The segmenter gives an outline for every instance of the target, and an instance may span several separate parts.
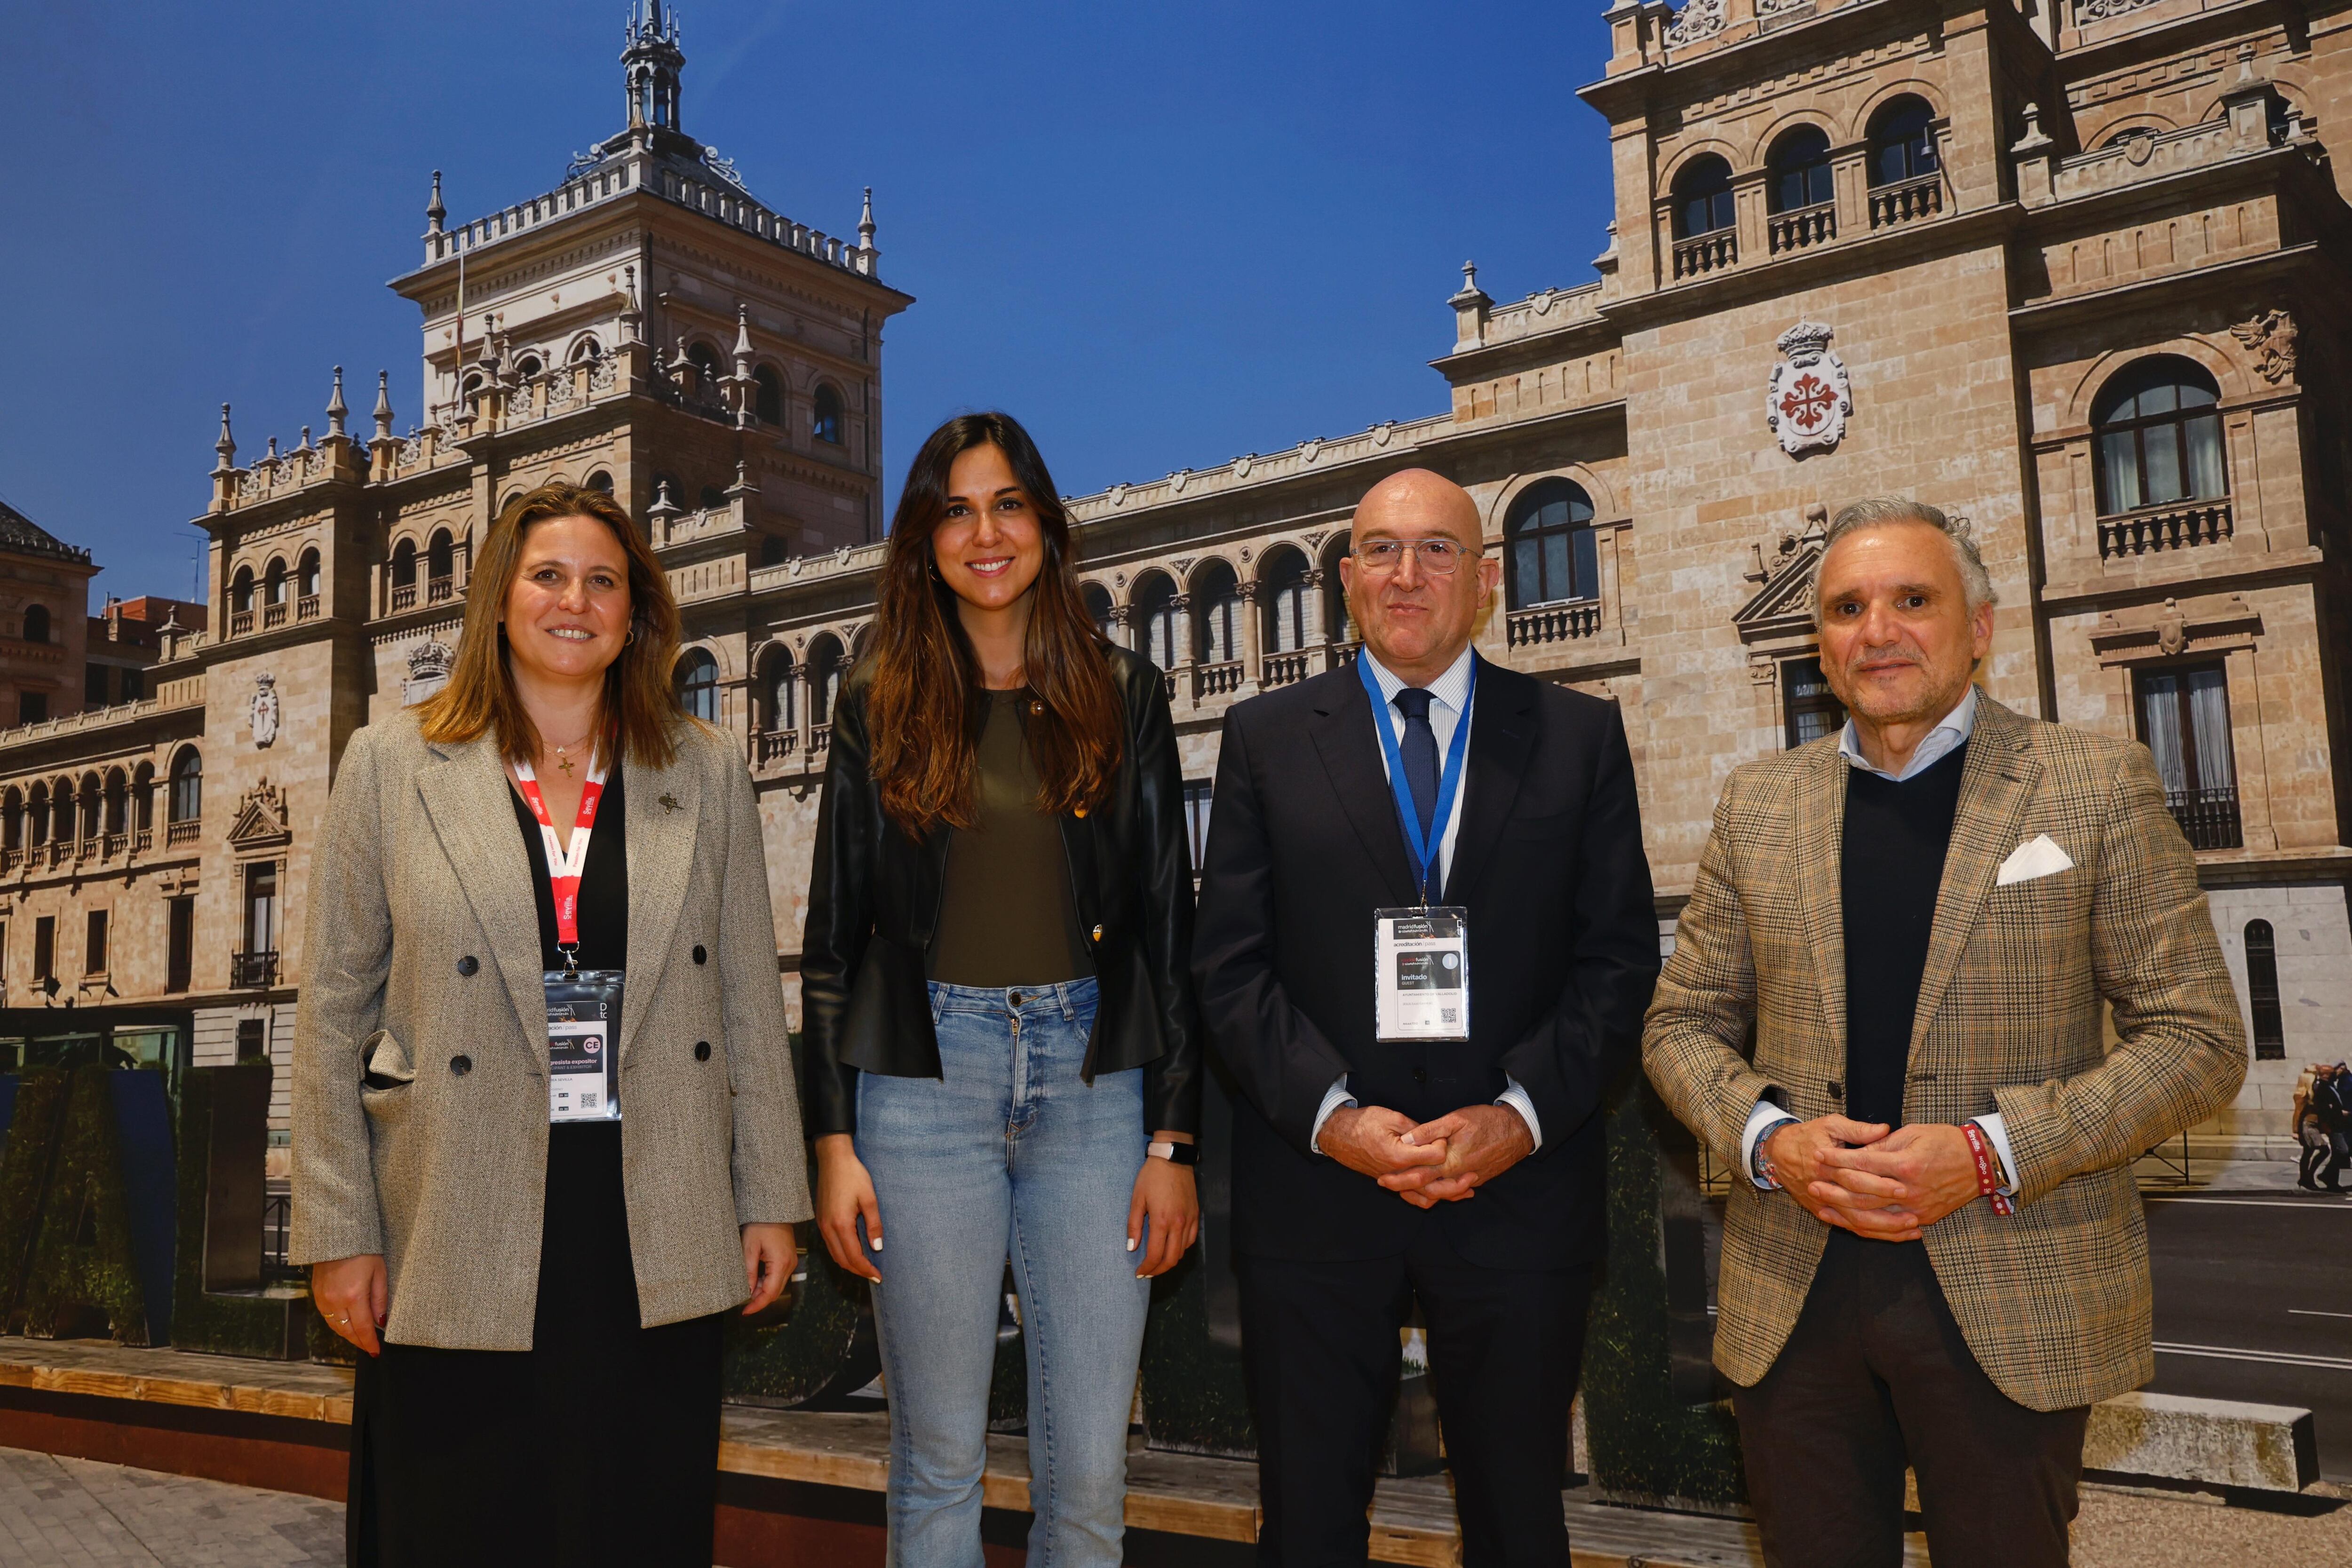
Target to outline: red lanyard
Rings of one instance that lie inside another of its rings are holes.
[[[590,771],[580,800],[576,823],[568,848],[558,841],[549,809],[530,764],[518,760],[514,765],[519,784],[539,823],[550,873],[560,947],[576,949],[578,942],[578,894],[594,820],[607,774],[601,767]]]

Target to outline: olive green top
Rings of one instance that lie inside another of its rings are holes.
[[[1041,778],[1024,736],[1022,716],[1037,699],[1025,689],[977,693],[990,706],[977,747],[976,829],[953,831],[948,855],[940,923],[930,953],[931,977],[939,982],[991,988],[1047,984],[1081,978],[1093,973],[1089,955],[1077,925],[1067,861],[1057,816],[1040,808]]]

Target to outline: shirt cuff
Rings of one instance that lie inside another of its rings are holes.
[[[1999,1160],[2003,1182],[1997,1189],[2001,1196],[2013,1198],[2016,1195],[2019,1169],[2005,1127],[2004,1119],[2000,1113],[1996,1113],[1972,1118],[1973,1122],[1981,1129],[1992,1145]]]
[[[1310,1131],[1310,1149],[1320,1155],[1319,1134],[1330,1116],[1342,1105],[1352,1106],[1359,1103],[1349,1092],[1347,1076],[1343,1074],[1326,1092]]]
[[[1779,1124],[1797,1123],[1800,1119],[1769,1101],[1759,1100],[1746,1123],[1741,1144],[1742,1167],[1754,1186],[1761,1190],[1777,1190],[1780,1185],[1759,1172],[1757,1152],[1764,1137]]]
[[[1517,1113],[1527,1125],[1538,1152],[1544,1146],[1540,1121],[1530,1097],[1519,1083],[1506,1073],[1507,1088],[1494,1103],[1508,1106]]]

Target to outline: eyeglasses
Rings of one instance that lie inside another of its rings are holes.
[[[1375,540],[1356,548],[1351,553],[1364,570],[1374,575],[1388,575],[1398,570],[1408,548],[1417,555],[1423,571],[1435,575],[1451,575],[1464,559],[1478,557],[1484,551],[1444,537],[1410,541],[1389,539]]]

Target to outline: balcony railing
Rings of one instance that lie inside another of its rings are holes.
[[[1507,623],[1507,646],[1514,648],[1531,647],[1593,636],[1600,629],[1601,607],[1597,600],[1539,606],[1508,612]]]
[[[1727,228],[1676,242],[1673,246],[1672,257],[1673,276],[1675,280],[1696,277],[1731,267],[1737,260],[1737,230]]]
[[[1768,235],[1770,253],[1774,255],[1785,254],[1833,239],[1836,232],[1834,203],[1822,204],[1770,214],[1768,220]]]
[[[2222,498],[2148,508],[2098,519],[2101,557],[2110,558],[2219,543],[2232,537],[2231,504]]]
[[[296,618],[299,622],[318,619],[320,613],[320,596],[315,592],[299,597],[296,602]]]
[[[166,847],[196,842],[199,836],[201,824],[199,817],[169,821],[166,828]]]
[[[0,848],[0,873],[16,869],[25,861],[25,852],[21,848]]]
[[[150,852],[153,845],[153,831],[152,827],[142,827],[134,830],[132,848],[134,853]]]
[[[1244,667],[1239,661],[1195,665],[1194,670],[1194,690],[1196,701],[1204,700],[1213,695],[1231,694],[1239,691],[1244,680]]]
[[[762,766],[788,760],[797,747],[797,731],[793,729],[761,731],[757,736],[757,760]]]
[[[413,583],[396,584],[391,590],[391,611],[395,613],[414,609],[417,602],[417,587]]]
[[[117,831],[105,834],[103,841],[103,856],[107,859],[113,859],[123,854],[128,846],[129,837],[128,832]]]
[[[811,725],[808,756],[813,759],[824,753],[828,747],[832,725],[827,723]]]
[[[263,608],[262,622],[264,629],[280,628],[288,623],[291,606],[289,602],[281,601],[266,604]]]
[[[1874,231],[1941,214],[1944,205],[1942,176],[1939,172],[1872,189],[1869,193],[1871,225]]]
[[[252,609],[232,611],[230,621],[230,632],[232,636],[248,634],[255,629],[256,614]]]
[[[455,596],[454,576],[446,575],[431,579],[427,585],[427,603],[440,603],[450,600]]]
[[[2192,790],[2168,790],[2168,806],[2193,849],[2201,851],[2236,849],[2243,846],[2238,792],[2234,785]]]
[[[1269,689],[1305,680],[1313,673],[1313,654],[1304,651],[1268,654],[1264,657],[1260,685]]]
[[[73,855],[74,845],[71,840],[63,838],[53,839],[48,847],[48,863],[53,868],[63,866]]]
[[[233,988],[266,988],[274,985],[277,981],[278,953],[273,950],[233,951],[230,959],[230,984]]]

